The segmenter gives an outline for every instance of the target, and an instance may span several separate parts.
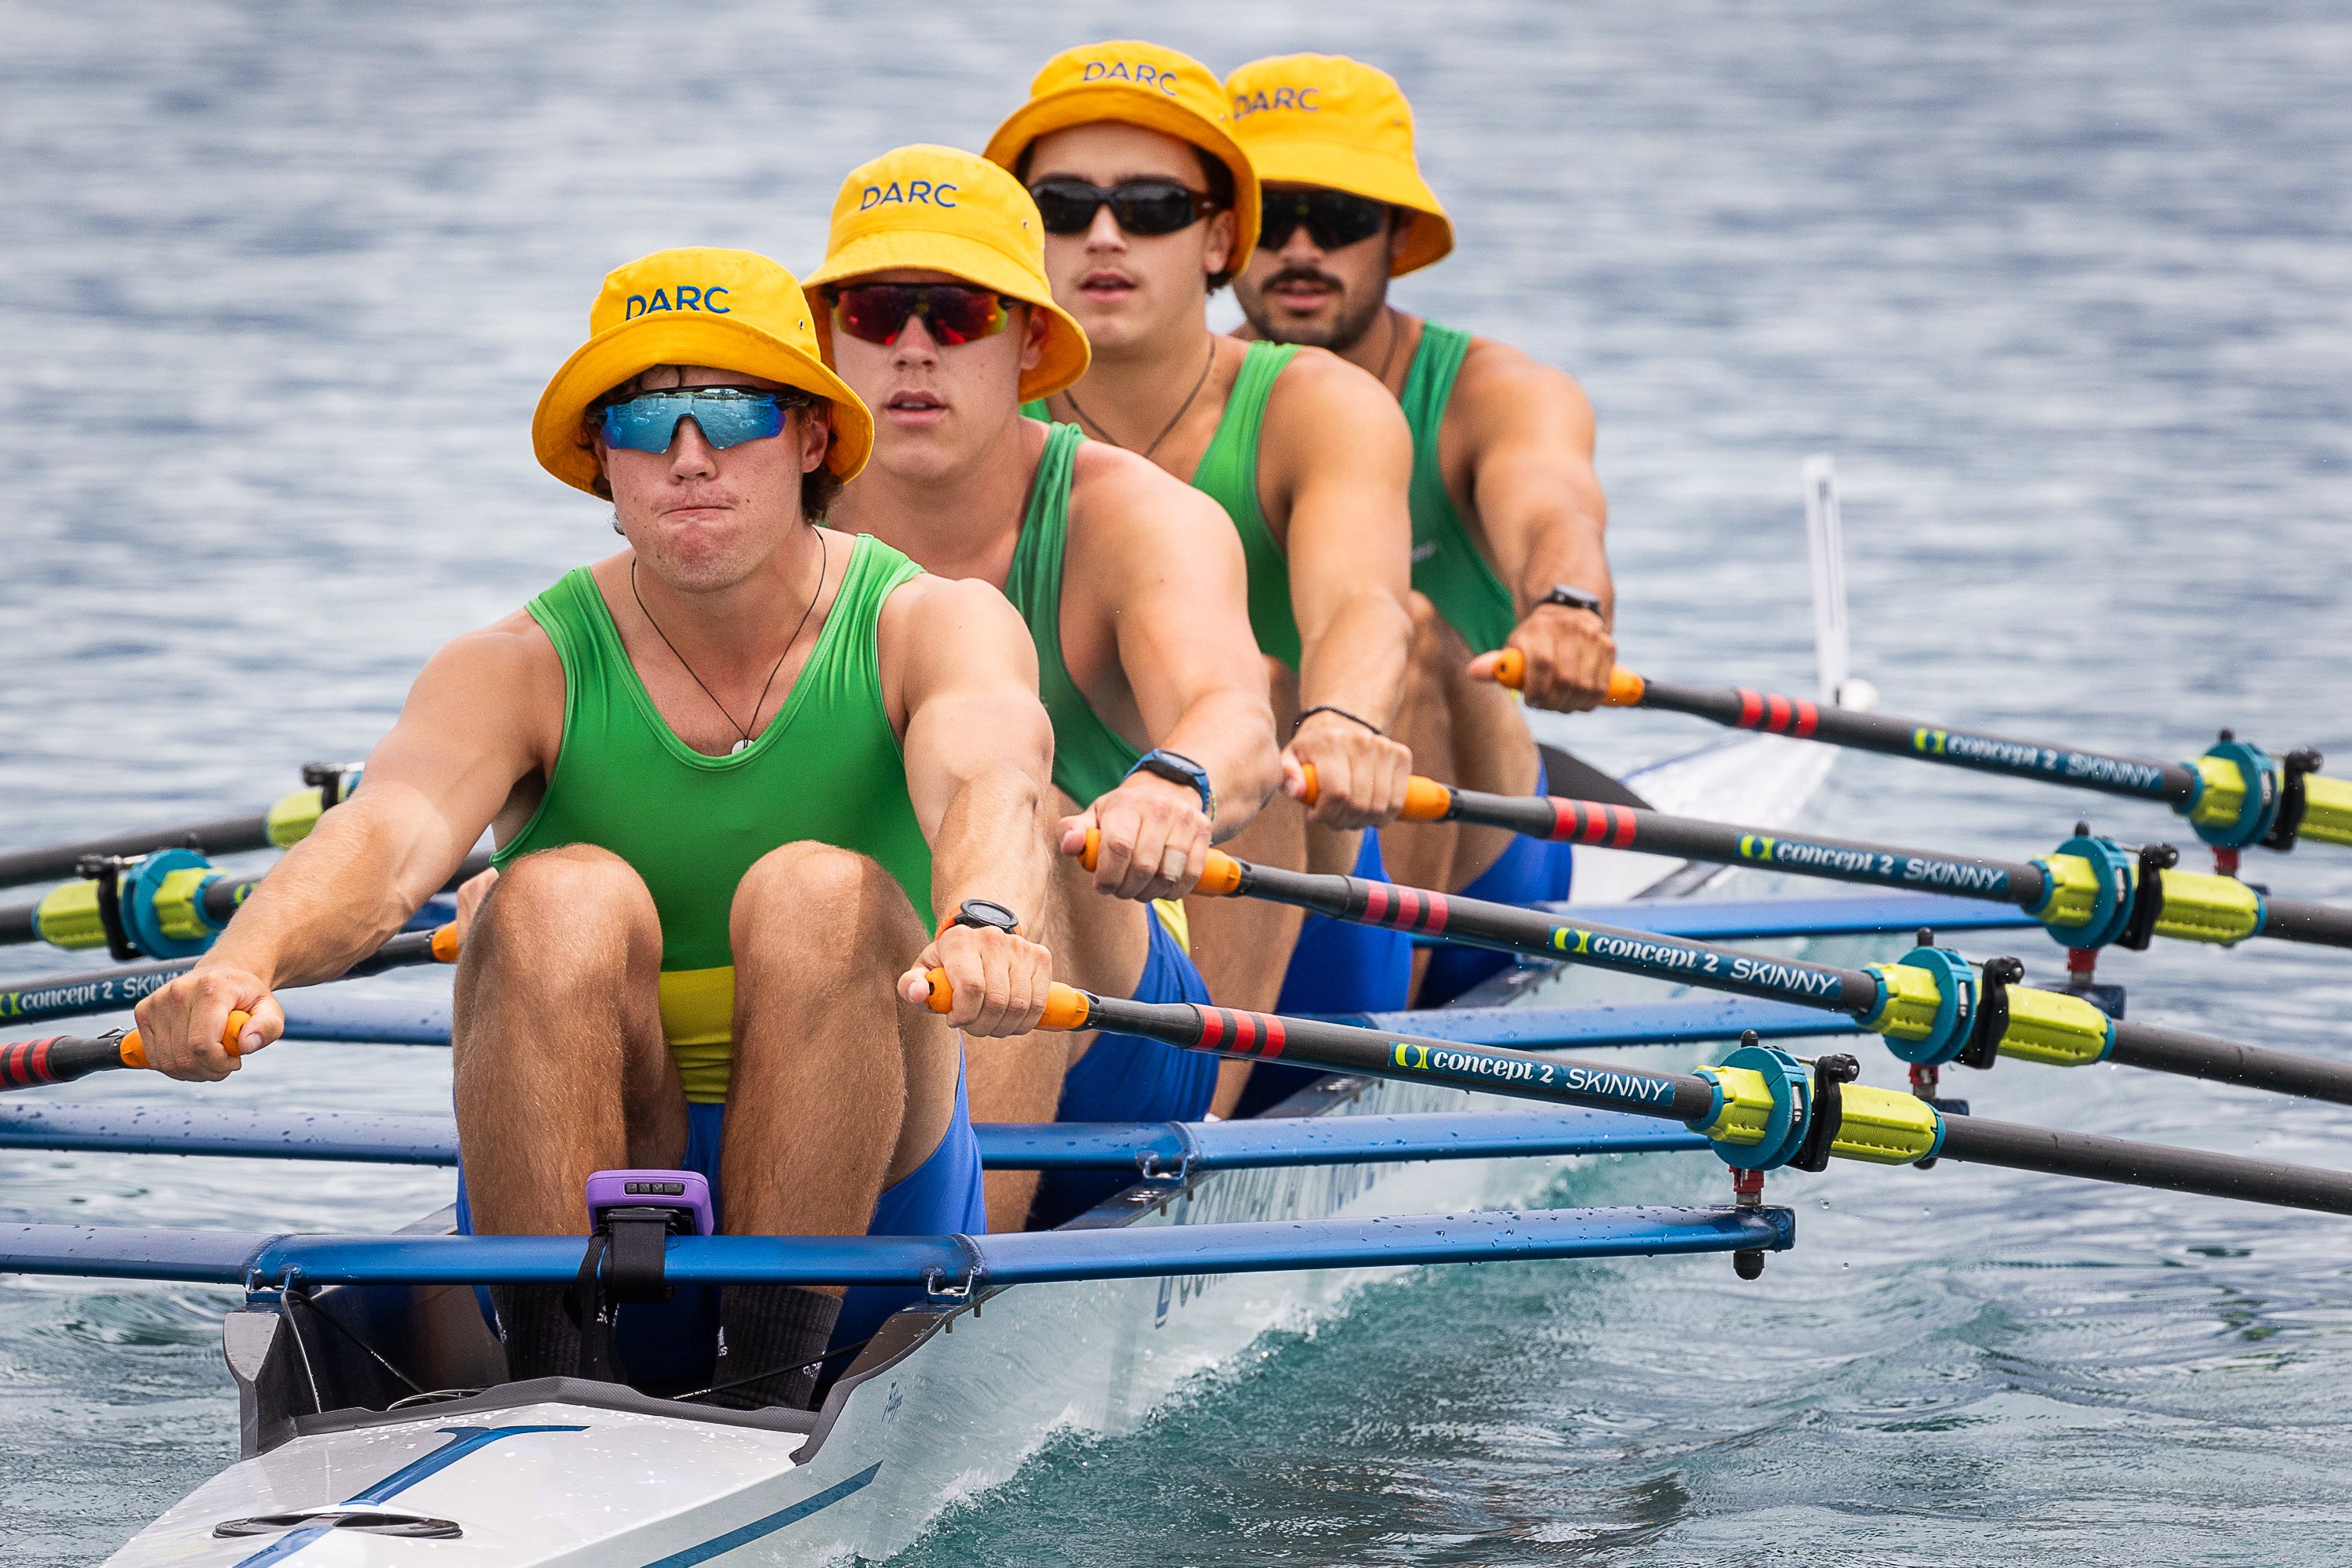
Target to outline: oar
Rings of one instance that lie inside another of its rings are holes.
[[[1916,1066],[1990,1066],[1997,1054],[2056,1067],[2106,1061],[2352,1105],[2352,1067],[2174,1029],[2111,1018],[2078,996],[2020,985],[2022,965],[2013,959],[1994,959],[1979,971],[1951,951],[1923,945],[1896,962],[1859,970],[1755,954],[1669,936],[1623,930],[1532,910],[1345,876],[1302,873],[1255,866],[1213,850],[1198,894],[1250,896],[1291,904],[1352,922],[1439,936],[1474,945],[1846,1014],[1884,1037],[1897,1057]],[[1096,840],[1090,833],[1085,854],[1091,860]]]
[[[199,960],[188,958],[127,966],[102,972],[14,983],[0,987],[0,1021],[21,1022],[104,1013],[131,1006],[177,975],[193,968]],[[373,974],[392,968],[431,963],[455,963],[460,952],[456,926],[451,922],[433,931],[397,935],[348,969],[341,978]],[[0,1088],[23,1087],[1,1079]]]
[[[119,959],[190,957],[207,949],[263,878],[262,874],[235,879],[213,867],[202,853],[175,847],[132,859],[91,857],[82,879],[62,884],[37,901],[0,908],[0,945],[41,941],[68,952],[106,947]],[[491,866],[489,853],[469,854],[441,889],[448,893]]]
[[[2146,947],[2151,935],[2225,945],[2253,937],[2352,948],[2352,910],[2266,896],[2235,878],[2176,869],[2168,845],[2134,851],[2081,832],[2047,857],[2022,862],[1941,853],[1860,841],[1790,835],[1591,801],[1475,793],[1417,776],[1410,780],[1403,820],[1470,822],[1509,829],[1531,837],[1583,844],[2014,905],[2041,921],[2067,947]],[[1310,770],[1306,798],[1312,805],[1318,791]]]
[[[1677,711],[1730,726],[2158,802],[2189,819],[2200,839],[2220,849],[2235,850],[2258,844],[2283,852],[2303,837],[2352,846],[2352,782],[2319,775],[2320,753],[2305,748],[2278,760],[2224,731],[2220,743],[2194,760],[2166,763],[1953,729],[1740,688],[1691,688],[1651,680],[1620,666],[1612,673],[1606,705]],[[1525,666],[1517,649],[1496,655],[1491,676],[1503,685],[1517,686]]]
[[[1808,1065],[1771,1046],[1744,1045],[1719,1066],[1685,1074],[1623,1068],[1193,1004],[1150,1004],[1105,998],[1055,983],[1040,1026],[1049,1030],[1109,1029],[1224,1057],[1283,1060],[1332,1071],[1615,1110],[1680,1122],[1706,1137],[1735,1172],[1756,1173],[1787,1164],[1818,1172],[1832,1156],[1880,1165],[1954,1160],[2352,1215],[2352,1173],[1953,1115],[1917,1097],[1855,1082],[1853,1058],[1830,1054]],[[950,1011],[953,994],[945,971],[934,969],[926,1003],[935,1012]]]
[[[309,835],[324,811],[348,796],[359,763],[304,763],[301,773],[306,787],[284,796],[263,812],[0,854],[0,887],[74,876],[80,862],[89,857],[134,857],[170,847],[185,847],[215,855],[290,846]]]

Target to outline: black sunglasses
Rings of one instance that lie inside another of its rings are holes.
[[[1389,205],[1331,188],[1297,190],[1267,190],[1263,193],[1258,247],[1268,253],[1279,249],[1298,227],[1304,225],[1316,247],[1329,252],[1368,239],[1381,232],[1390,219]]]
[[[1067,236],[1086,233],[1098,210],[1108,204],[1121,229],[1134,237],[1155,237],[1179,232],[1217,210],[1217,205],[1204,195],[1172,180],[1133,180],[1105,187],[1073,178],[1047,178],[1029,188],[1047,233]]]

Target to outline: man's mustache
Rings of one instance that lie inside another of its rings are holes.
[[[1265,286],[1268,289],[1280,288],[1295,283],[1305,283],[1318,285],[1344,293],[1344,284],[1336,278],[1308,267],[1286,267],[1270,279]]]

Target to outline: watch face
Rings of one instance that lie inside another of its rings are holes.
[[[1012,910],[991,900],[966,900],[960,907],[954,923],[976,927],[983,927],[1011,932],[1017,931],[1018,920]]]

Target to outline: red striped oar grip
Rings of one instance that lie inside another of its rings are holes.
[[[1085,1028],[1090,1009],[1087,994],[1057,982],[1050,984],[1046,1006],[1038,1026],[1046,1030],[1069,1031]],[[928,972],[929,990],[925,1004],[933,1013],[945,1014],[952,1009],[953,996],[949,976],[943,969],[934,968]]]
[[[1408,782],[1405,804],[1399,815],[1399,820],[1426,822],[1444,821],[1453,811],[1454,794],[1451,788],[1434,780],[1413,774]],[[1305,790],[1303,800],[1307,805],[1313,806],[1319,800],[1319,787],[1315,764],[1302,764]]]

